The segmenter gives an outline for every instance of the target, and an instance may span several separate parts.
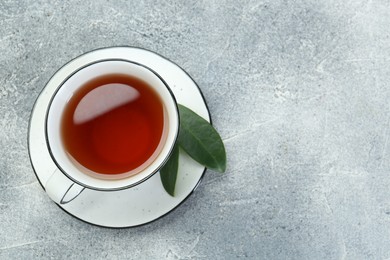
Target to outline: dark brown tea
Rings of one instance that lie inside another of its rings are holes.
[[[82,86],[71,98],[66,106],[61,123],[61,131],[63,143],[68,154],[81,165],[94,172],[102,174],[119,174],[129,172],[144,164],[154,153],[158,147],[163,134],[164,122],[164,107],[159,97],[149,85],[141,80],[127,75],[117,74],[112,74],[96,78]]]

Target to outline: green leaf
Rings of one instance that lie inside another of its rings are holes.
[[[160,170],[160,177],[164,188],[167,192],[169,195],[174,196],[175,187],[178,170],[179,149],[178,145],[176,143],[175,145],[172,152],[170,157],[166,163]]]
[[[226,169],[226,155],[225,148],[220,136],[213,126],[207,121],[185,106],[178,104],[180,119],[180,129],[178,139],[179,145],[196,161],[210,169],[220,172],[224,172]]]

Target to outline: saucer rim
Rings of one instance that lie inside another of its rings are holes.
[[[189,77],[196,87],[203,101],[206,111],[207,109],[208,121],[212,126],[212,119],[211,114],[204,95],[197,83],[190,74],[175,62],[168,58],[154,51],[141,47],[137,46],[125,45],[115,45],[117,46],[100,47],[83,53],[71,59],[56,70],[47,81],[42,89],[37,96],[33,106],[30,112],[30,116],[28,126],[27,146],[30,163],[32,167],[34,174],[43,190],[46,192],[46,190],[37,173],[32,161],[30,145],[30,135],[32,124],[32,115],[34,112],[40,96],[45,90],[49,82],[56,76],[59,71],[69,64],[73,62],[79,58],[85,55],[102,50],[108,49],[123,48],[138,49],[144,51],[149,52],[162,58],[170,62],[183,72]],[[207,169],[205,166],[204,169],[198,181],[194,187],[185,198],[182,199],[178,204],[168,211],[152,220],[140,224],[125,226],[110,226],[93,223],[83,219],[68,211],[59,204],[55,203],[59,208],[71,216],[80,221],[91,225],[103,228],[112,229],[123,229],[140,227],[151,223],[161,219],[170,213],[174,211],[186,201],[194,192],[198,187],[202,181]],[[120,190],[97,190],[100,192],[117,192]],[[147,182],[149,178],[143,181]],[[155,173],[151,175],[152,177]]]

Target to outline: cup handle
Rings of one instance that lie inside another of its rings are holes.
[[[65,176],[60,170],[56,169],[46,183],[45,189],[49,197],[55,202],[62,205],[70,202],[78,196],[86,188],[82,186],[75,183]]]

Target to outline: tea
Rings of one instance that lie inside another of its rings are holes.
[[[145,82],[137,78],[122,74],[110,74],[93,79],[85,84],[71,97],[66,106],[61,122],[61,133],[64,146],[69,156],[86,168],[96,173],[110,175],[126,173],[140,167],[156,154],[163,135],[164,125],[164,107],[157,93]]]

